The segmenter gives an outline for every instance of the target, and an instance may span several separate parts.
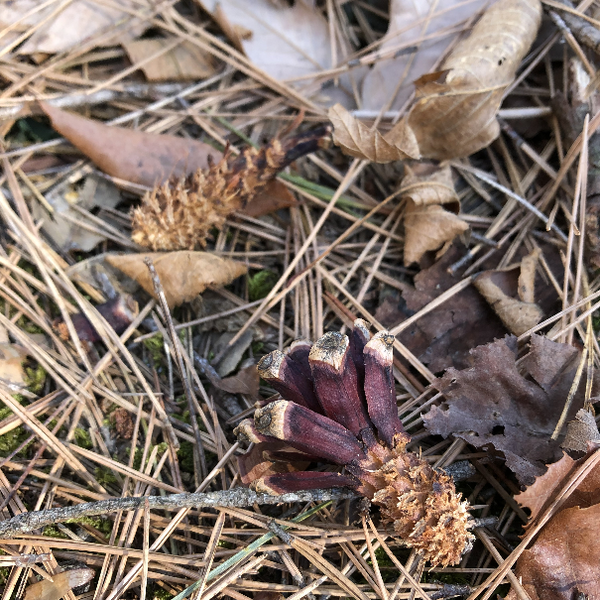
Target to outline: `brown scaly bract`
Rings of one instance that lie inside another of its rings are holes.
[[[259,361],[259,375],[271,384],[282,397],[258,409],[253,419],[244,420],[236,430],[238,438],[255,443],[252,449],[240,458],[240,469],[243,482],[259,491],[277,494],[298,490],[345,486],[353,488],[380,507],[384,523],[390,523],[397,535],[434,565],[456,564],[474,538],[468,530],[467,504],[456,491],[452,479],[444,473],[433,468],[417,454],[405,450],[410,438],[398,418],[393,375],[393,353],[394,335],[382,331],[371,338],[367,323],[358,318],[349,337],[336,332],[327,333],[316,342],[296,341],[284,352],[274,351]],[[345,466],[345,473],[304,471],[311,461],[326,462]]]
[[[154,188],[152,192],[145,195],[140,206],[134,209],[132,219],[132,241],[156,251],[190,250],[206,246],[206,239],[211,229],[221,227],[228,216],[246,205],[260,189],[281,170],[299,157],[328,145],[330,138],[329,126],[322,126],[310,131],[282,139],[276,139],[260,149],[246,147],[237,157],[228,149],[220,161],[177,181],[170,181]]]

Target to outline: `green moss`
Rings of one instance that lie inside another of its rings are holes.
[[[74,431],[75,443],[79,446],[86,449],[92,449],[93,445],[91,436],[87,430],[78,426]]]
[[[12,144],[16,144],[23,145],[31,142],[36,143],[50,140],[58,137],[58,133],[50,126],[49,119],[43,116],[29,116],[17,120],[11,129],[7,137]]]
[[[33,393],[37,395],[41,394],[43,390],[47,375],[46,371],[42,365],[39,364],[35,367],[25,367],[24,371],[26,387]]]
[[[49,525],[43,528],[42,536],[57,538],[65,539],[69,539],[67,535],[62,532],[56,525]]]
[[[105,536],[109,536],[112,530],[112,523],[110,520],[99,517],[91,517],[86,516],[78,518],[67,520],[66,523],[85,524],[92,527]]]
[[[152,360],[155,367],[160,366],[164,357],[164,340],[162,334],[158,333],[151,337],[143,340],[143,343],[149,354]]]
[[[0,456],[5,457],[9,455],[27,439],[30,435],[23,426],[19,426],[0,436]],[[8,407],[0,408],[0,421],[12,415],[12,411]],[[18,454],[18,456],[25,456],[27,448],[31,444],[27,444]]]
[[[256,273],[248,278],[248,292],[250,301],[255,301],[266,297],[277,281],[278,281],[279,277],[276,273],[268,270],[263,270]]]
[[[169,600],[172,598],[172,594],[168,591],[157,584],[154,584],[151,596],[153,600]]]
[[[194,472],[194,461],[193,457],[194,445],[192,442],[186,441],[180,441],[180,447],[177,453],[179,464],[182,471],[193,474]]]
[[[142,468],[142,462],[143,452],[142,448],[136,448],[133,463],[133,468],[136,470],[141,471],[146,468],[148,462],[147,458],[146,463]],[[162,442],[157,445],[158,449],[156,458],[159,459],[168,449],[168,445],[166,442]],[[153,451],[155,446],[151,445],[149,449],[148,458],[150,457]],[[130,449],[127,449],[128,454],[130,455]]]
[[[116,484],[117,480],[115,476],[111,470],[105,467],[97,467],[94,473],[96,480],[103,486]]]

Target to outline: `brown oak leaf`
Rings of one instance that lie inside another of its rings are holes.
[[[424,417],[425,426],[433,433],[446,437],[453,434],[480,448],[489,447],[505,457],[507,465],[522,483],[528,484],[545,472],[545,465],[561,458],[560,440],[552,440],[551,436],[560,416],[577,368],[580,352],[570,345],[558,343],[539,335],[532,335],[530,352],[517,363],[517,340],[514,335],[471,350],[473,367],[459,371],[451,367],[433,385],[444,394],[446,401],[439,407],[433,407]],[[568,418],[572,419],[583,403],[583,384],[574,399]]]
[[[516,566],[516,574],[532,600],[569,600],[578,597],[579,592],[589,598],[597,598],[600,591],[600,573],[597,568],[600,561],[600,547],[597,542],[599,532],[598,525],[600,518],[600,469],[595,468],[589,474],[565,500],[559,510],[542,529],[532,545],[521,554]],[[559,461],[549,466],[545,474],[537,478],[533,484],[514,498],[523,506],[531,510],[531,524],[550,506],[569,478],[591,455],[576,461],[565,454]],[[506,600],[516,600],[520,597],[512,589]]]

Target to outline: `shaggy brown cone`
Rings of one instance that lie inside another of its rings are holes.
[[[295,342],[286,352],[275,351],[265,356],[258,364],[259,374],[283,396],[257,410],[253,419],[244,420],[235,431],[241,439],[255,443],[254,447],[239,459],[242,481],[258,491],[279,494],[298,490],[347,486],[355,489],[380,507],[384,522],[390,523],[406,545],[415,549],[434,565],[456,564],[473,539],[468,530],[467,502],[461,500],[450,477],[432,467],[418,455],[405,449],[410,439],[398,418],[392,366],[394,335],[382,331],[371,338],[367,322],[357,319],[350,337],[336,332],[327,333],[314,344],[304,341]],[[327,462],[345,466],[345,473],[304,471],[310,461]]]
[[[138,244],[156,251],[193,250],[200,246],[205,247],[208,234],[212,228],[220,228],[229,215],[245,206],[264,185],[297,158],[330,144],[330,127],[325,125],[310,131],[282,139],[276,139],[260,149],[247,147],[237,157],[227,150],[220,161],[177,181],[169,181],[155,188],[143,198],[141,205],[133,210],[132,221],[132,240]]]

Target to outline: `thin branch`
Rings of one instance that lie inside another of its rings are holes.
[[[247,507],[256,504],[273,505],[273,504],[317,502],[350,499],[358,497],[356,493],[345,488],[321,489],[282,494],[276,496],[256,492],[247,488],[235,488],[231,490],[206,493],[186,493],[163,496],[150,496],[115,498],[71,506],[24,513],[0,523],[0,538],[7,539],[51,525],[85,517],[104,515],[121,511],[137,510],[147,505],[151,509],[212,508],[232,508]]]

